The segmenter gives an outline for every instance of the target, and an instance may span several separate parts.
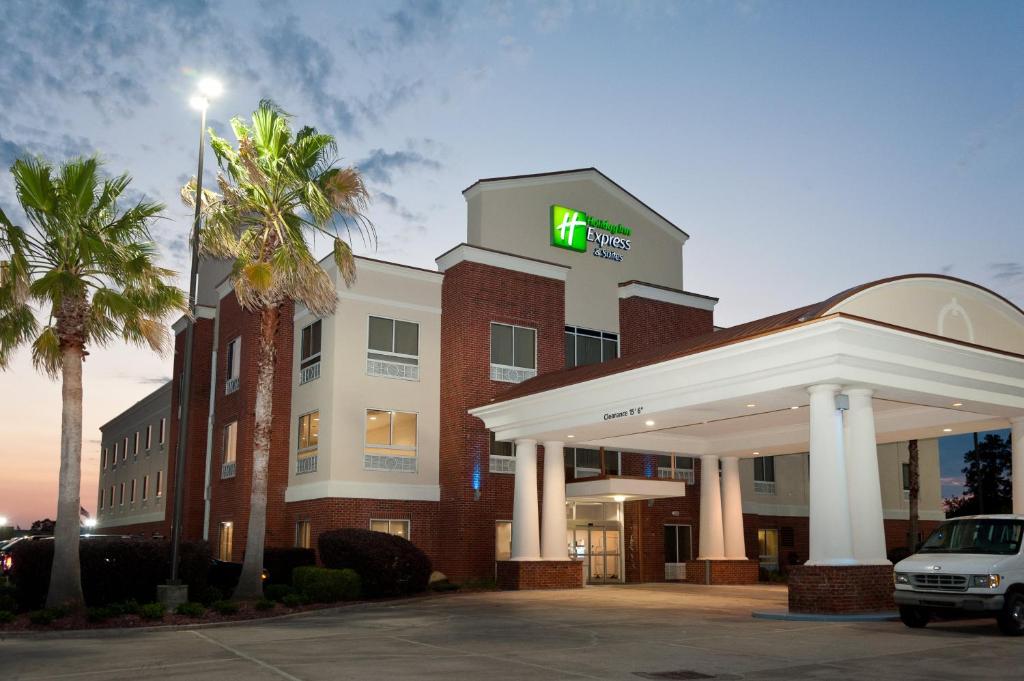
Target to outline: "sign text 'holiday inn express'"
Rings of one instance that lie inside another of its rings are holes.
[[[551,246],[585,253],[593,245],[592,255],[618,262],[623,260],[623,253],[630,250],[632,230],[628,227],[591,216],[583,211],[558,205],[551,205]]]

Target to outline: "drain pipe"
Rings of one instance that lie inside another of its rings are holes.
[[[211,360],[210,382],[211,380],[208,414],[206,450],[206,461],[204,483],[204,508],[203,537],[204,541],[209,541],[209,528],[211,505],[211,479],[213,432],[217,380],[218,354],[217,349],[219,345],[219,308],[214,320]]]

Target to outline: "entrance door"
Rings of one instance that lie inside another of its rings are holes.
[[[770,572],[774,572],[779,570],[779,534],[778,529],[758,529],[760,567]]]
[[[597,584],[604,583],[621,582],[621,533],[618,528],[595,525],[584,526],[573,529],[573,551],[575,557],[583,560],[587,583]]]
[[[665,524],[664,529],[665,575],[665,579],[671,581],[680,581],[686,579],[686,562],[692,559],[692,528],[688,525]]]

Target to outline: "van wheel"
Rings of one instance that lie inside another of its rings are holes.
[[[1003,634],[1013,636],[1019,636],[1024,635],[1024,596],[1020,593],[1011,593],[1006,598],[1003,609],[997,618],[999,628]]]
[[[930,614],[926,609],[914,606],[900,606],[899,611],[901,621],[908,627],[913,628],[924,628],[930,620]]]

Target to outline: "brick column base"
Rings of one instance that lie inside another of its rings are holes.
[[[507,590],[557,589],[581,588],[583,584],[583,562],[574,560],[562,561],[497,561],[497,584],[500,589]]]
[[[686,582],[696,584],[730,585],[756,584],[759,579],[759,562],[750,560],[691,560],[686,563]],[[706,569],[710,565],[710,579]]]
[[[829,614],[887,612],[895,611],[892,565],[824,566],[792,566],[789,570],[789,611],[793,613],[822,613]]]

